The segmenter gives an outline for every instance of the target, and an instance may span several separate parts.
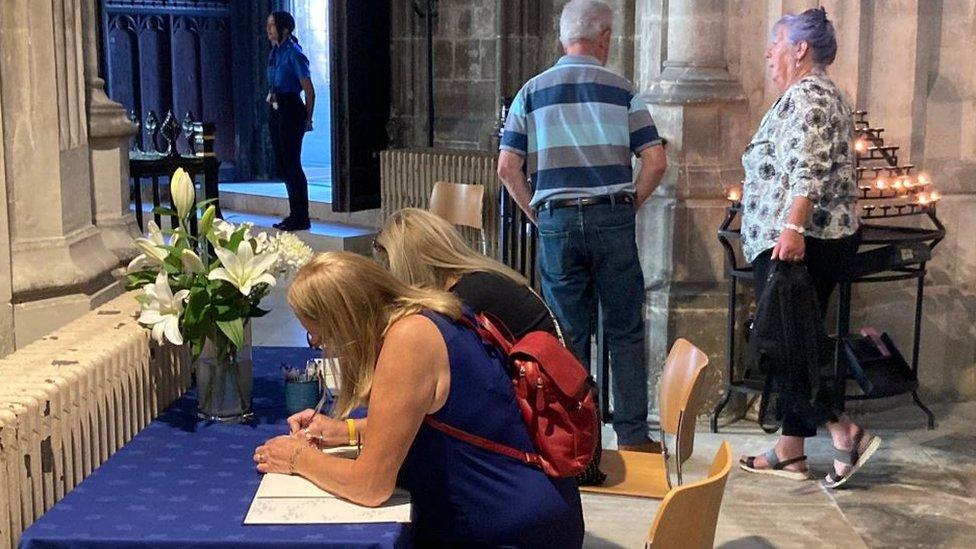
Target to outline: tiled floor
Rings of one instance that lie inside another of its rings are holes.
[[[799,482],[748,474],[734,468],[728,482],[716,533],[716,546],[726,549],[800,548],[919,547],[976,547],[976,402],[933,405],[939,421],[936,430],[925,430],[921,412],[908,405],[861,418],[864,425],[885,439],[881,449],[846,490],[827,491],[816,480]],[[586,548],[641,548],[660,502],[641,498],[583,495],[587,531]],[[776,437],[762,433],[754,424],[744,421],[720,428],[720,434],[710,434],[703,422],[696,436],[695,453],[686,465],[686,483],[702,477],[722,440],[729,439],[735,455],[759,453],[774,443]],[[305,345],[305,335],[284,301],[281,286],[267,303],[273,311],[253,324],[254,345]],[[807,447],[811,467],[823,474],[830,463],[830,441],[825,435],[811,440]],[[604,428],[604,442],[609,447],[616,445],[611,428]]]

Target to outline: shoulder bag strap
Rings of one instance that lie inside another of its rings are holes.
[[[428,415],[423,422],[447,435],[477,447],[502,455],[512,458],[520,462],[536,466],[542,468],[542,463],[541,456],[537,453],[521,451],[506,445],[501,444],[457,428],[440,421]]]

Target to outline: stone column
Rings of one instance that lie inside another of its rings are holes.
[[[729,8],[725,0],[644,0],[638,1],[636,65],[635,78],[662,136],[667,140],[669,168],[661,185],[639,214],[638,240],[647,289],[645,313],[652,403],[656,403],[656,383],[668,348],[678,336],[687,338],[711,356],[708,380],[709,406],[722,389],[721,378],[725,363],[726,290],[724,272],[724,256],[715,235],[727,205],[723,195],[723,185],[740,180],[739,154],[748,136],[747,111],[743,89],[728,69],[725,50]]]
[[[11,250],[11,273],[16,343],[18,347],[71,320],[119,291],[111,273],[119,260],[105,248],[98,229],[94,227],[82,47],[81,0],[8,0],[0,3],[0,58],[3,141]]]
[[[14,322],[12,300],[11,261],[10,248],[10,237],[8,227],[9,220],[7,202],[7,182],[5,174],[4,145],[0,138],[0,358],[14,350]],[[2,101],[0,101],[0,136],[3,136],[3,108]]]
[[[105,245],[116,257],[120,263],[127,263],[135,254],[132,244],[133,237],[139,235],[134,216],[130,211],[130,187],[128,165],[128,145],[137,128],[128,119],[122,105],[108,98],[104,90],[104,81],[99,77],[98,64],[98,53],[99,19],[96,12],[96,0],[82,0],[83,47],[89,146],[94,219]]]

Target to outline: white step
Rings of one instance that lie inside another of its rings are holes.
[[[284,184],[277,182],[247,182],[237,183],[219,183],[220,202],[222,207],[237,211],[279,217],[278,221],[289,213],[288,202]],[[356,212],[333,212],[331,204],[331,190],[327,187],[309,185],[309,214],[313,221],[317,220],[341,224],[348,224],[366,227],[379,227],[383,224],[379,209]]]
[[[377,232],[375,228],[349,224],[326,221],[312,220],[311,229],[294,233],[317,252],[334,251],[350,251],[371,257],[373,238]],[[265,230],[271,232],[278,232],[271,225],[280,221],[280,217],[238,211],[225,206],[223,193],[221,197],[223,218],[227,221],[236,224],[247,221],[253,223],[258,230]],[[144,221],[152,219],[151,207],[144,206]],[[169,217],[165,216],[161,218],[163,230],[169,228]]]

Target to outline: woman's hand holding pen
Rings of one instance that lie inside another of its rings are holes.
[[[313,409],[307,409],[291,416],[287,419],[291,436],[296,436],[304,439],[320,447],[333,447],[348,444],[348,431],[345,422],[337,420],[322,414],[317,414]]]

